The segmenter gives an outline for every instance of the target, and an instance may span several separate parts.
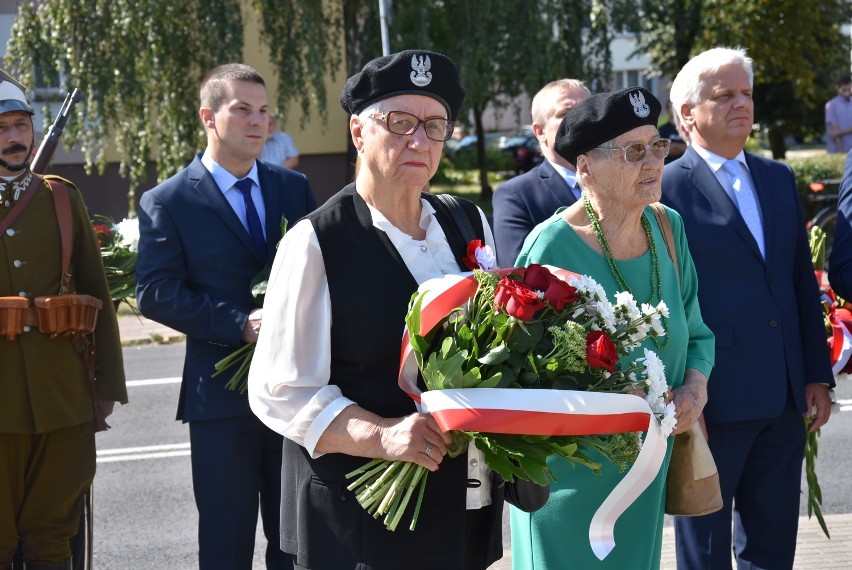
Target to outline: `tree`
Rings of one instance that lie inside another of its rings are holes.
[[[784,137],[790,135],[808,136],[823,132],[823,103],[834,94],[835,79],[849,70],[850,41],[839,29],[852,18],[852,5],[846,0],[765,0],[750,2],[731,0],[676,0],[665,5],[649,0],[639,0],[640,15],[636,26],[639,36],[637,51],[648,53],[658,71],[673,77],[692,55],[715,46],[743,46],[755,62],[754,95],[756,120],[766,129],[774,158],[783,158],[785,152]]]
[[[337,36],[341,21],[337,3],[312,0],[252,0],[251,4],[238,0],[27,0],[20,5],[9,44],[6,64],[25,84],[33,86],[35,71],[63,78],[64,88],[79,87],[87,96],[77,108],[77,118],[68,124],[66,137],[69,144],[81,143],[88,165],[103,168],[106,141],[112,141],[121,158],[121,173],[131,181],[130,210],[135,208],[133,189],[143,180],[147,162],[153,157],[161,180],[184,166],[203,142],[203,132],[197,117],[199,83],[207,71],[218,64],[243,60],[243,32],[247,10],[254,10],[261,25],[261,40],[270,49],[270,57],[277,71],[278,107],[282,114],[293,101],[300,103],[305,120],[316,102],[325,100],[325,77],[334,73],[340,59]]]
[[[392,50],[423,46],[445,54],[457,63],[466,94],[461,121],[471,120],[478,139],[478,156],[482,200],[490,200],[492,193],[488,180],[482,116],[489,105],[506,110],[512,99],[524,92],[534,94],[544,84],[561,77],[572,77],[606,83],[610,73],[609,40],[612,28],[610,16],[624,0],[531,0],[521,3],[511,0],[442,0],[430,3],[398,0],[394,6],[392,29]]]

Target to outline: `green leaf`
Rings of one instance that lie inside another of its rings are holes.
[[[511,353],[508,346],[505,344],[500,344],[500,345],[490,350],[486,353],[478,358],[478,361],[483,364],[492,365],[496,365],[506,361],[509,359]]]
[[[504,378],[501,373],[498,372],[489,378],[480,382],[477,388],[497,388],[508,387],[503,385]]]

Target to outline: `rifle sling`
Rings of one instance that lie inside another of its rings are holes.
[[[45,177],[44,179],[51,191],[60,234],[61,245],[62,267],[60,290],[60,295],[67,293],[71,278],[71,258],[73,242],[73,230],[70,201],[68,188],[62,179]]]

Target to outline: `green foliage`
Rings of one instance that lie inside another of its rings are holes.
[[[839,154],[821,154],[801,159],[790,160],[788,163],[795,173],[797,186],[806,221],[810,219],[825,205],[810,199],[813,194],[808,185],[813,181],[827,179],[841,179],[843,174],[845,155]]]
[[[515,162],[512,156],[508,153],[497,148],[486,146],[485,157],[488,171],[493,172],[501,172],[510,171],[515,168]],[[479,157],[473,148],[466,148],[464,152],[459,152],[448,159],[452,166],[458,170],[469,170],[479,168]]]
[[[66,137],[68,145],[82,144],[88,166],[105,167],[103,150],[111,142],[121,156],[121,172],[135,188],[145,177],[147,160],[155,159],[160,180],[184,166],[203,143],[203,133],[198,118],[198,88],[205,73],[218,64],[243,60],[244,1],[233,0],[26,0],[20,5],[9,43],[6,65],[25,85],[33,86],[36,69],[63,74],[66,90],[77,86],[87,97],[76,107],[77,119],[68,122]],[[252,5],[261,23],[261,40],[270,48],[271,60],[278,71],[278,105],[283,113],[291,99],[300,101],[305,118],[313,105],[325,100],[325,78],[335,70],[339,59],[337,38],[340,25],[335,3],[310,0],[254,0]]]
[[[755,120],[770,130],[773,152],[779,158],[783,156],[783,136],[790,134],[807,137],[824,131],[822,105],[836,94],[834,82],[841,74],[849,72],[850,41],[839,29],[852,18],[852,5],[845,0],[784,0],[745,2],[737,0],[676,0],[664,3],[653,0],[638,0],[634,28],[639,33],[637,52],[649,54],[655,71],[674,77],[691,56],[716,46],[743,46],[755,61]]]

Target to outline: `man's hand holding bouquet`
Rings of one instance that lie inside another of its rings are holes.
[[[489,466],[507,481],[528,480],[544,486],[553,476],[546,463],[549,455],[557,455],[572,463],[598,472],[600,466],[587,453],[593,449],[624,470],[644,455],[642,473],[635,468],[625,476],[624,485],[633,488],[606,508],[590,535],[601,544],[599,557],[607,556],[614,520],[656,476],[675,420],[662,363],[654,352],[646,349],[642,357],[628,361],[622,358],[638,348],[643,338],[664,335],[660,319],[668,313],[665,305],[639,307],[628,292],[617,293],[615,305],[609,302],[603,289],[591,278],[533,264],[527,268],[495,271],[475,270],[471,276],[452,276],[424,283],[412,299],[406,319],[407,330],[403,340],[399,384],[454,437],[449,455],[464,453],[471,441],[482,451]],[[414,464],[376,459],[348,475],[360,504],[394,531],[416,491],[417,501],[411,525],[414,529],[422,501],[428,470]],[[418,370],[427,391],[421,392],[416,383]],[[638,436],[639,431],[649,431],[643,444]]]

